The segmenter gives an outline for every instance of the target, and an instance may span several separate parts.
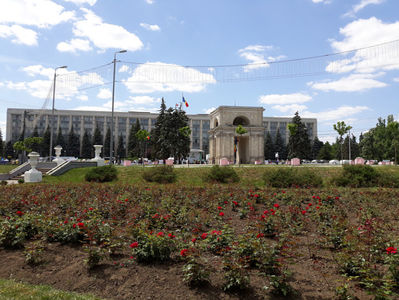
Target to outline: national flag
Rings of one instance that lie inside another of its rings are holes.
[[[185,99],[183,95],[182,100],[183,104],[184,103],[186,107],[189,107],[189,105],[187,101]]]

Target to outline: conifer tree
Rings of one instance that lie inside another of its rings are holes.
[[[290,133],[288,148],[289,148],[288,157],[289,159],[294,158],[306,159],[310,158],[311,154],[311,146],[309,137],[307,131],[306,126],[302,123],[298,112],[296,112],[294,117],[293,117],[292,121],[288,126]]]
[[[266,160],[273,160],[274,158],[274,152],[275,154],[274,148],[274,144],[270,134],[270,132],[267,132],[264,144],[264,156]]]
[[[323,146],[324,143],[318,139],[318,137],[316,136],[313,141],[312,144],[312,150],[311,157],[312,159],[316,159],[318,156],[319,151],[320,151]]]
[[[329,160],[333,159],[333,149],[329,142],[325,142],[327,143],[324,143],[319,152],[318,151],[317,159],[325,160],[329,161]]]
[[[67,156],[79,157],[80,147],[80,141],[79,136],[78,136],[74,133],[74,129],[73,124],[68,135],[68,139],[66,147],[66,150]]]
[[[110,147],[111,131],[109,126],[107,129],[107,131],[105,136],[103,152],[104,157],[109,157],[110,153]]]
[[[286,159],[287,157],[287,153],[285,144],[281,135],[279,129],[277,129],[275,141],[274,146],[274,153],[273,157],[275,157],[275,153],[278,153],[279,155],[279,159]]]
[[[4,154],[7,159],[15,158],[15,153],[12,142],[10,141],[9,140],[6,144],[6,146],[4,152],[5,152]]]
[[[1,129],[0,130],[0,157],[3,157],[4,155],[5,146],[3,140]]]
[[[55,146],[60,145],[63,149],[64,150],[66,149],[66,145],[64,137],[62,133],[61,126],[60,128],[59,126],[58,131],[55,142]]]
[[[140,156],[139,147],[139,142],[136,135],[137,133],[141,128],[140,129],[140,124],[138,119],[136,119],[136,122],[133,126],[133,123],[129,133],[128,148],[128,156],[132,158],[135,158]]]
[[[51,133],[50,130],[49,126],[48,125],[43,135],[43,141],[41,145],[41,156],[46,157],[44,156],[49,156],[50,138]]]
[[[95,131],[94,129],[93,141],[93,145],[103,145],[103,137],[99,128],[97,124],[96,123]]]
[[[118,158],[121,159],[126,157],[126,151],[123,138],[122,134],[121,134],[118,139],[118,143],[117,154]]]
[[[92,148],[91,137],[86,130],[85,131],[82,141],[82,148],[81,157],[86,159],[91,158]]]
[[[38,128],[36,124],[35,126],[31,137],[39,137]]]

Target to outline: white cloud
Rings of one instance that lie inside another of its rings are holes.
[[[367,6],[371,4],[377,5],[382,3],[386,0],[361,0],[360,2],[352,7],[352,10],[345,14],[344,16],[347,16],[354,17],[357,12],[361,10]]]
[[[161,100],[160,98],[156,98],[149,96],[132,96],[125,102],[128,104],[137,105],[137,104],[141,105],[145,104],[148,105],[152,105],[157,104],[161,102]]]
[[[158,109],[158,105],[162,99],[148,96],[139,96],[135,97],[131,97],[125,101],[114,101],[114,109],[117,111],[137,111],[154,112],[158,112],[159,108]],[[75,110],[84,110],[107,111],[111,111],[112,107],[112,101],[108,101],[100,106],[80,106],[73,109]]]
[[[310,111],[305,111],[301,112],[301,117],[306,118],[317,118],[319,122],[326,123],[334,122],[336,121],[348,119],[350,117],[354,115],[359,114],[365,111],[370,110],[370,108],[366,106],[349,106],[345,105],[337,108],[319,112],[315,113],[309,112]]]
[[[154,0],[144,0],[149,4],[153,4],[154,2]]]
[[[54,74],[54,69],[50,68],[45,68],[44,66],[40,65],[30,65],[32,66],[24,67],[22,70],[28,74],[29,76],[34,77],[37,75],[39,75],[47,77],[50,79],[53,78]]]
[[[75,15],[74,11],[65,11],[64,7],[50,0],[0,0],[0,23],[7,24],[14,24],[34,26],[41,28],[48,28],[58,24],[72,19]]]
[[[216,107],[212,107],[210,108],[202,110],[207,114],[209,114],[216,109]]]
[[[34,46],[38,44],[37,41],[38,37],[37,36],[37,32],[34,31],[30,29],[25,28],[19,25],[14,25],[10,26],[4,25],[0,25],[0,37],[5,38],[12,38],[12,42],[16,44],[23,44],[29,46]]]
[[[100,85],[104,83],[104,79],[98,74],[93,72],[91,73],[79,74],[75,71],[68,71],[65,69],[60,69],[57,71],[56,94],[57,99],[63,99],[69,101],[74,97],[78,97],[82,93],[78,90],[87,84],[94,85]],[[46,68],[40,65],[31,65],[22,69],[30,76],[38,76],[47,77],[45,80],[41,79],[30,81],[15,82],[9,81],[5,81],[4,84],[8,89],[17,90],[25,90],[32,96],[38,98],[47,98],[52,89],[54,72],[53,69]]]
[[[279,94],[263,95],[259,97],[259,101],[260,103],[270,105],[275,104],[280,105],[295,104],[309,102],[312,98],[312,97],[306,94],[300,93],[294,93],[292,94]]]
[[[76,53],[77,50],[84,51],[88,51],[92,50],[92,46],[91,48],[90,43],[88,40],[78,39],[72,39],[68,42],[61,42],[57,44],[57,50],[61,52],[67,52]]]
[[[155,24],[153,25],[144,23],[140,23],[140,26],[147,30],[152,31],[160,31],[160,27],[159,26]]]
[[[340,34],[344,37],[342,41],[331,40],[331,45],[335,52],[341,52],[370,46],[371,40],[373,45],[378,45],[394,41],[399,39],[399,21],[392,23],[385,23],[374,17],[367,19],[360,19],[350,23],[340,30]],[[366,48],[344,55],[346,58],[330,62],[326,68],[326,72],[337,73],[341,73],[355,71],[355,72],[372,73],[381,70],[390,70],[399,69],[399,63],[397,59],[397,52],[398,42],[394,43],[390,43],[376,47]]]
[[[119,69],[118,71],[121,73],[125,72],[129,72],[130,70],[129,66],[125,65],[122,65]]]
[[[331,3],[331,0],[312,0],[313,3],[322,3],[326,4]]]
[[[213,75],[207,73],[203,73],[193,68],[189,68],[173,64],[169,64],[158,62],[154,63],[147,63],[140,65],[134,70],[132,75],[127,79],[122,81],[131,93],[142,93],[165,92],[177,91],[186,92],[199,92],[204,90],[207,84],[217,83]]]
[[[399,82],[399,76],[398,78],[394,78],[393,81],[395,82]]]
[[[82,101],[88,101],[88,96],[84,94],[80,95],[79,94],[76,98]]]
[[[140,50],[143,46],[143,44],[139,38],[134,34],[127,31],[124,27],[103,22],[101,18],[94,14],[92,11],[85,8],[80,8],[84,13],[84,19],[74,23],[73,32],[75,36],[88,39],[97,47],[102,50],[111,49],[125,49],[131,51],[135,51]]]
[[[110,89],[105,88],[101,88],[98,94],[97,95],[98,98],[103,99],[108,99],[112,98],[112,93]]]
[[[295,104],[292,104],[288,105],[276,105],[272,106],[272,110],[273,109],[286,113],[287,112],[294,113],[297,111],[303,111],[308,108],[307,107],[306,105]]]
[[[97,0],[63,0],[67,2],[72,2],[77,5],[80,6],[80,5],[89,4],[90,6],[94,6],[96,4]]]
[[[309,82],[308,85],[317,90],[327,91],[346,92],[356,92],[363,91],[374,88],[380,88],[388,86],[386,83],[373,79],[378,75],[364,74],[353,74],[335,81],[317,82]]]
[[[247,72],[257,69],[262,68],[266,68],[270,66],[269,63],[283,59],[286,56],[279,56],[275,57],[273,56],[269,56],[265,57],[267,52],[273,50],[275,47],[268,45],[250,45],[238,51],[239,55],[250,62],[249,64],[244,67],[244,71]]]

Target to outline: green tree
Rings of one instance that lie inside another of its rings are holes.
[[[270,134],[270,132],[267,132],[265,139],[264,146],[264,156],[266,160],[273,160],[274,158],[275,151],[274,148],[274,144]]]
[[[325,142],[327,143],[324,143],[319,152],[318,151],[317,159],[326,160],[328,161],[333,159],[333,151],[332,147],[329,142]]]
[[[126,156],[126,149],[124,143],[124,142],[122,134],[121,134],[118,139],[117,155],[119,159],[125,158]]]
[[[83,136],[82,142],[82,146],[81,157],[85,159],[87,159],[91,158],[92,148],[91,138],[87,131],[85,129],[85,132]]]
[[[43,157],[49,156],[50,138],[50,129],[48,125],[43,135],[43,141],[41,145],[41,149],[40,152]]]
[[[109,126],[107,129],[107,131],[105,136],[103,152],[104,153],[104,157],[108,157],[110,154],[110,147],[111,131]]]
[[[33,147],[38,148],[39,148],[41,143],[43,142],[43,138],[39,137],[28,137],[30,138],[26,138],[22,141],[18,141],[14,143],[13,148],[18,151],[24,151],[28,152],[28,153],[33,151]]]
[[[39,137],[38,128],[36,124],[35,126],[31,137]]]
[[[319,152],[323,146],[324,145],[322,141],[319,140],[317,136],[316,136],[312,142],[312,146],[311,151],[312,151],[311,156],[312,159],[316,159],[318,156]]]
[[[162,100],[161,107],[154,130],[152,132],[151,144],[153,148],[154,155],[159,158],[166,159],[169,157],[173,157],[178,160],[188,156],[190,149],[190,136],[186,135],[185,127],[189,126],[189,120],[184,110],[170,108],[166,110],[164,100]]]
[[[141,151],[140,150],[142,160],[142,164],[144,164],[143,157],[144,159],[146,143],[148,143],[149,137],[149,132],[143,129],[141,129],[136,133],[136,137],[139,142],[140,147]]]
[[[279,155],[279,159],[286,159],[287,157],[287,152],[285,144],[283,139],[280,133],[279,129],[277,129],[275,141],[274,146],[273,160],[275,157],[275,153],[278,153]]]
[[[140,124],[138,119],[136,119],[136,123],[134,125],[133,123],[129,132],[128,145],[127,149],[128,153],[128,156],[132,158],[140,157],[139,142],[136,136],[136,133],[141,129]]]
[[[301,119],[298,112],[296,112],[294,118],[293,116],[292,122],[288,124],[288,130],[290,131],[290,135],[289,139],[288,148],[289,149],[288,156],[289,159],[296,157],[302,159],[306,159],[310,158],[311,154],[311,145],[310,141],[305,124],[301,122]]]
[[[343,160],[343,136],[347,133],[352,129],[352,127],[348,125],[346,125],[344,121],[338,121],[336,125],[335,123],[333,126],[334,130],[338,133],[339,137],[339,142],[341,145],[341,160]]]
[[[62,133],[61,127],[59,127],[58,130],[57,137],[56,135],[55,145],[52,146],[55,146],[60,145],[63,149],[64,150],[66,149],[66,145],[64,137]]]
[[[11,141],[8,141],[6,144],[5,150],[4,153],[5,151],[5,156],[7,159],[11,159],[17,157],[14,155],[16,155]]]
[[[0,130],[0,157],[3,157],[4,156],[4,152],[5,146],[3,140],[1,129]]]
[[[74,133],[74,129],[73,124],[68,135],[68,139],[66,147],[66,155],[68,156],[79,157],[80,143],[80,138]]]
[[[103,145],[103,137],[99,128],[97,124],[96,125],[93,136],[93,145]]]

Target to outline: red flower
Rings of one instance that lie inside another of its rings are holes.
[[[138,244],[137,240],[136,242],[134,242],[130,244],[130,248],[137,248],[139,244]]]
[[[183,249],[180,251],[180,255],[183,257],[187,256],[188,249]]]
[[[268,214],[269,212],[270,211],[266,210],[265,209],[264,214]]]
[[[259,233],[257,236],[257,238],[265,237],[264,236],[264,234],[263,233]]]
[[[91,207],[88,209],[91,211],[94,209]]]
[[[162,236],[160,237],[164,236],[164,234],[161,230],[161,232],[159,232],[158,231],[157,236]]]
[[[336,198],[335,196],[335,200],[339,200],[339,199],[338,195]]]
[[[304,216],[306,214],[306,210],[302,210],[301,212]]]
[[[207,233],[203,233],[201,236],[202,239],[206,239],[207,235]]]
[[[275,203],[273,206],[276,208],[279,208],[279,204]]]
[[[76,228],[76,224],[73,224],[73,228]]]
[[[238,202],[236,201],[232,201],[234,205],[238,206]]]
[[[77,224],[79,227],[79,228],[83,228],[84,227],[84,223],[80,222]]]
[[[228,204],[228,201],[224,201],[224,204]]]
[[[68,220],[66,220],[65,219],[64,224],[68,224]]]
[[[175,238],[175,234],[174,236],[171,232],[170,234],[169,232],[168,237],[172,239]]]
[[[219,216],[224,216],[224,213],[223,212],[219,212]]]
[[[17,215],[22,216],[24,213],[18,210],[16,213]]]
[[[197,239],[195,238],[194,238],[191,240],[194,244],[195,243]]]
[[[222,207],[220,206],[217,207],[218,210],[222,210]]]
[[[386,248],[387,255],[388,254],[396,254],[397,252],[397,248],[395,248],[391,246],[391,247]]]
[[[312,203],[308,203],[308,206],[312,206]]]

